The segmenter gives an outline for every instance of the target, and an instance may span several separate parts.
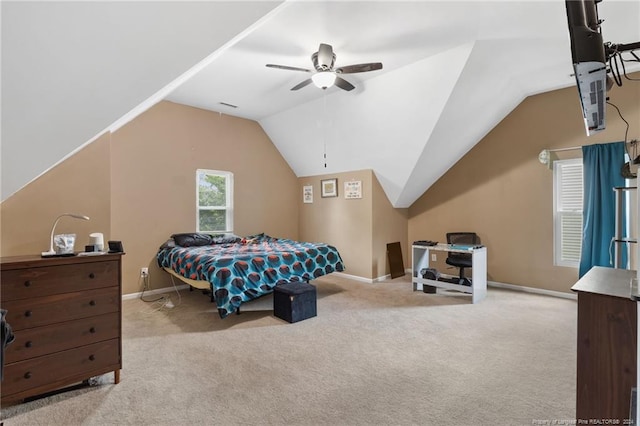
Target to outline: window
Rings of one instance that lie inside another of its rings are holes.
[[[554,264],[559,266],[579,267],[581,253],[582,235],[583,191],[583,167],[581,158],[566,160],[554,160]]]
[[[212,233],[233,232],[233,174],[230,172],[198,169],[196,174],[197,206],[197,232],[208,232]]]

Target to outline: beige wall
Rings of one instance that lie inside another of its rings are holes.
[[[297,181],[295,175],[258,124],[259,123],[169,102],[161,102],[113,134],[111,154],[112,196],[111,210],[112,222],[112,235],[123,242],[127,255],[123,258],[124,294],[140,291],[138,280],[140,267],[149,267],[153,289],[170,285],[168,275],[158,269],[155,260],[157,249],[172,233],[196,231],[196,169],[210,169],[234,172],[234,232],[239,235],[263,232],[273,236],[294,239],[298,238]]]
[[[360,277],[371,279],[372,239],[371,233],[372,227],[372,193],[371,188],[372,174],[370,170],[298,178],[298,203],[300,215],[299,235],[301,240],[306,241],[327,243],[336,247],[340,253],[346,268],[344,273]],[[362,199],[344,199],[344,182],[350,180],[362,180]],[[337,178],[338,182],[338,197],[322,198],[320,183],[322,179]],[[313,185],[313,203],[302,203],[302,188],[307,185]]]
[[[81,252],[89,241],[89,234],[93,232],[103,232],[106,241],[110,234],[110,134],[107,133],[40,177],[35,180],[0,204],[0,252],[1,256],[38,254],[49,249],[51,228],[57,216],[63,213],[75,213],[89,216],[91,220],[87,221],[67,217],[60,219],[55,234],[76,233],[75,249]]]
[[[299,178],[300,238],[305,241],[325,242],[336,246],[343,258],[346,267],[345,274],[372,280],[389,274],[386,247],[387,243],[401,241],[405,265],[408,265],[404,248],[407,244],[407,224],[406,209],[393,209],[372,170],[357,171]],[[320,197],[320,181],[329,178],[338,178],[338,197],[324,198]],[[362,180],[362,199],[344,199],[344,182]],[[305,185],[313,185],[313,204],[302,203],[302,190]]]
[[[408,246],[408,209],[400,209],[394,208],[388,199],[382,187],[374,173],[372,181],[372,191],[373,195],[372,206],[373,215],[372,246],[373,257],[372,260],[372,278],[384,277],[390,273],[389,265],[387,255],[387,243],[400,242],[405,269],[409,267],[411,262],[410,256],[411,252],[407,250]]]
[[[572,87],[527,98],[422,196],[409,209],[409,241],[424,239],[443,241],[447,231],[476,231],[488,249],[488,268],[489,280],[568,293],[578,277],[577,269],[553,266],[553,257],[552,172],[537,161],[538,153],[544,149],[553,149],[624,140],[625,126],[613,107],[607,107],[607,130],[588,138],[583,127],[576,88]],[[615,87],[609,95],[631,125],[629,139],[638,138],[640,134],[640,86],[627,81],[622,88]],[[580,151],[570,151],[562,156],[581,156]]]

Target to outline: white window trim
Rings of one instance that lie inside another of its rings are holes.
[[[206,169],[197,169],[195,174],[196,210],[196,232],[211,233],[218,233],[222,232],[227,233],[233,233],[233,229],[234,225],[233,220],[234,215],[233,202],[233,179],[234,177],[232,172]],[[213,206],[203,207],[199,205],[199,176],[201,173],[226,177],[225,178],[226,188],[226,207],[215,207]],[[226,210],[226,231],[200,231],[200,210]]]
[[[561,227],[562,223],[561,219],[562,215],[558,208],[558,201],[560,189],[560,182],[561,178],[559,168],[564,165],[575,164],[582,164],[582,158],[574,158],[576,159],[558,160],[554,161],[553,166],[553,251],[554,265],[575,268],[579,268],[580,260],[573,261],[562,259],[561,255],[562,233]],[[581,218],[584,210],[584,207],[579,211],[566,210],[567,213],[579,213]],[[579,239],[583,239],[581,235]]]

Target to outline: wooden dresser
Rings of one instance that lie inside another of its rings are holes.
[[[122,366],[121,333],[121,254],[105,254],[96,256],[80,256],[44,259],[39,256],[4,257],[0,259],[0,306],[7,311],[6,320],[13,330],[16,339],[5,349],[4,376],[1,386],[1,400],[3,405],[85,381],[92,377],[114,371],[114,383],[119,383],[119,373]]]
[[[620,425],[629,424],[632,390],[636,385],[637,357],[637,302],[631,299],[630,280],[636,276],[636,271],[599,267],[594,267],[571,288],[578,293],[577,356],[577,379],[576,418],[579,424],[605,424],[593,422],[606,420]]]

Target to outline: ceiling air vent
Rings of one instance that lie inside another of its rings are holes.
[[[226,106],[232,108],[236,108],[239,106],[223,102],[219,102],[220,105]]]

